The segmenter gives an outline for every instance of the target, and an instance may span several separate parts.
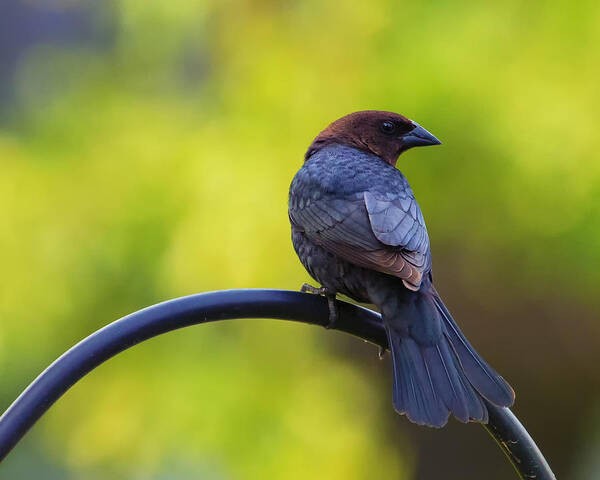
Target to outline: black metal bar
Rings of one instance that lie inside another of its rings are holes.
[[[283,290],[244,289],[219,291],[193,295],[164,302],[133,313],[108,325],[84,339],[61,356],[36,378],[0,417],[0,461],[4,458],[43,414],[78,380],[105,361],[122,351],[154,336],[187,326],[221,320],[247,318],[271,318],[296,321],[323,326],[328,324],[328,306],[324,297]],[[509,409],[497,407],[488,403],[490,422],[485,427],[498,443],[516,469],[521,479],[551,480],[555,478],[545,459],[525,429]],[[354,335],[384,348],[388,347],[386,336],[378,313],[344,302],[338,302],[339,314],[335,329]]]

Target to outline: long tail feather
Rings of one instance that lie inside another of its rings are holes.
[[[447,335],[459,358],[468,379],[481,395],[491,402],[498,406],[509,407],[513,405],[515,397],[515,393],[508,383],[484,361],[471,345],[459,328],[440,298],[436,294],[435,299],[436,306],[442,314]]]
[[[507,382],[485,362],[468,342],[435,292],[411,293],[382,304],[383,319],[387,330],[394,368],[394,388],[393,401],[396,410],[418,424],[440,427],[446,425],[450,412],[461,422],[473,421],[488,422],[488,412],[482,397],[497,405],[510,407],[514,400],[514,392]]]

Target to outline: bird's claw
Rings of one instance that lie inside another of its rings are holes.
[[[325,328],[329,329],[334,327],[336,323],[338,318],[338,314],[337,307],[335,302],[336,294],[331,292],[325,287],[315,287],[306,283],[304,283],[301,288],[301,292],[305,293],[309,293],[321,295],[324,295],[327,299],[329,311],[329,317],[328,322],[325,326]]]
[[[309,284],[305,283],[304,283],[301,288],[301,292],[304,293],[308,293],[322,295],[327,295],[328,291],[326,287],[315,287]]]
[[[386,352],[386,350],[384,347],[380,346],[378,348],[378,358],[379,360],[383,360]]]

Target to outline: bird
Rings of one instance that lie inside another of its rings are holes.
[[[406,178],[396,166],[399,156],[413,147],[439,145],[440,141],[419,124],[402,115],[387,111],[366,110],[352,113],[330,123],[310,144],[301,167],[290,184],[288,209],[293,247],[305,269],[322,287],[303,285],[302,291],[325,295],[328,301],[330,326],[334,326],[338,315],[335,305],[336,295],[343,294],[360,303],[374,304],[378,308],[387,335],[393,368],[393,403],[395,410],[416,424],[439,428],[446,424],[451,414],[461,422],[488,422],[489,412],[483,399],[499,407],[511,407],[516,395],[507,381],[488,365],[469,342],[444,304],[433,283],[430,242],[423,214]]]

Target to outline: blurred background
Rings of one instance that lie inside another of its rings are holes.
[[[514,409],[546,455],[559,478],[588,479],[600,477],[600,297],[600,88],[600,3],[596,1],[484,2],[335,2],[278,0],[178,1],[4,0],[0,1],[0,333],[0,409],[4,409],[43,368],[74,343],[109,322],[149,304],[196,292],[239,287],[299,288],[309,278],[292,251],[287,215],[287,188],[311,140],[328,122],[357,109],[392,109],[418,121],[443,141],[443,147],[410,151],[398,163],[411,182],[429,224],[437,288],[478,351],[512,383],[518,395]],[[392,411],[390,358],[378,361],[376,348],[337,332],[272,320],[247,320],[190,328],[154,339],[116,357],[81,381],[47,413],[2,465],[1,479],[249,479],[253,478],[404,479],[517,478],[506,460],[481,426],[451,421],[443,431],[417,427]]]

